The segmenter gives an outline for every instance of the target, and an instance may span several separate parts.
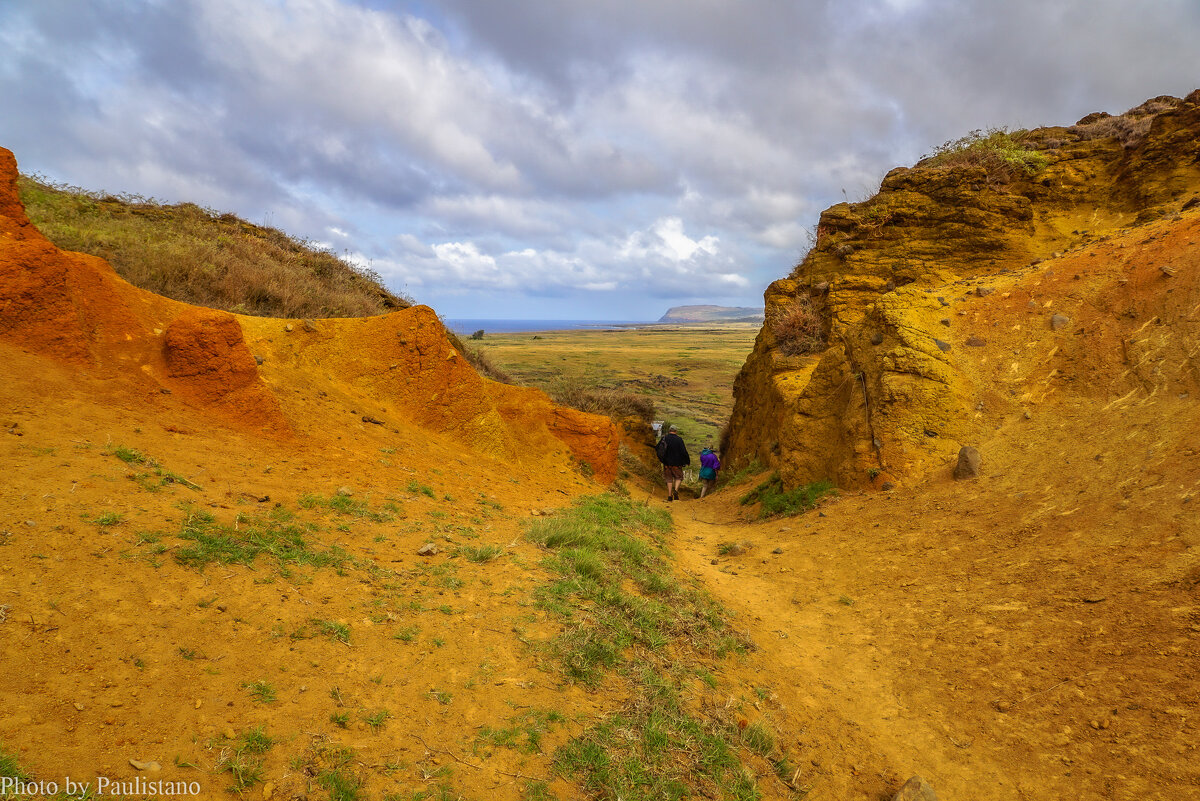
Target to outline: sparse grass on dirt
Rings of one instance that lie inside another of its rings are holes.
[[[203,491],[200,486],[174,472],[167,470],[156,460],[137,450],[121,445],[113,447],[112,454],[134,470],[127,476],[145,490],[153,492],[169,485],[181,485],[196,491]],[[138,471],[138,467],[144,468],[150,472]]]
[[[229,773],[233,783],[231,790],[240,793],[263,781],[263,756],[274,744],[274,740],[266,734],[264,727],[260,726],[242,733],[236,742],[222,746],[215,767],[216,773]]]
[[[764,518],[773,516],[798,514],[814,508],[820,498],[830,495],[836,495],[836,489],[831,481],[824,480],[786,490],[779,475],[776,473],[740,499],[743,505],[760,504],[759,516]]]
[[[727,481],[722,482],[722,486],[735,486],[746,482],[756,475],[765,472],[767,468],[760,462],[756,458],[747,465],[730,476]]]
[[[286,574],[289,565],[341,568],[350,560],[349,554],[336,545],[319,551],[308,541],[315,526],[296,522],[289,511],[280,507],[263,516],[238,515],[234,525],[220,524],[211,513],[197,509],[189,509],[179,535],[182,539],[192,541],[195,545],[176,549],[173,556],[179,563],[201,570],[209,563],[253,565],[257,557],[264,554],[273,558],[281,572]]]
[[[192,304],[257,316],[296,318],[354,317],[375,315],[410,306],[412,302],[385,289],[378,275],[309,242],[298,240],[277,229],[251,224],[231,214],[224,214],[189,203],[170,205],[138,196],[117,196],[52,183],[22,175],[17,184],[31,222],[59,248],[103,257],[128,282],[161,295]]]
[[[354,749],[326,742],[323,738],[317,736],[304,754],[293,759],[291,763],[292,769],[310,777],[314,777],[317,784],[327,792],[330,801],[358,801],[363,798],[363,777],[359,763],[359,755]]]
[[[492,748],[509,748],[528,754],[541,753],[544,734],[568,722],[567,716],[555,710],[532,709],[515,716],[510,721],[511,725],[501,728],[496,728],[486,725],[481,728],[474,745],[474,753],[479,754],[481,750]]]
[[[671,557],[662,540],[672,525],[666,511],[611,494],[580,499],[571,509],[530,524],[528,537],[552,552],[545,565],[557,577],[535,593],[541,606],[564,620],[564,630],[546,646],[547,653],[569,680],[596,687],[618,675],[629,700],[621,710],[600,720],[554,752],[555,767],[599,797],[631,799],[680,798],[699,792],[737,799],[759,798],[753,772],[744,767],[740,754],[747,751],[761,755],[772,750],[775,741],[765,728],[751,741],[744,741],[729,709],[703,706],[692,694],[697,669],[744,650],[747,644],[732,632],[721,611],[701,589],[683,586],[673,575]]]
[[[356,499],[346,494],[337,493],[328,497],[318,494],[303,494],[298,500],[298,505],[303,509],[326,508],[340,514],[364,519],[374,522],[388,522],[394,519],[394,512],[398,507],[392,503],[385,507],[385,511],[374,511],[369,508],[369,504],[365,501]]]

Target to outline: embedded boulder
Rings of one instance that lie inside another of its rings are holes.
[[[169,386],[195,403],[212,408],[252,426],[279,433],[289,429],[276,398],[259,378],[257,359],[250,352],[237,319],[232,314],[203,308],[189,308],[167,326],[162,346]]]

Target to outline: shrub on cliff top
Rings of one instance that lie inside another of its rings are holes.
[[[1155,117],[1163,112],[1170,111],[1178,107],[1180,102],[1176,97],[1162,96],[1147,101],[1117,116],[1101,112],[1088,115],[1067,130],[1083,141],[1110,138],[1115,138],[1126,148],[1135,147],[1145,138]]]
[[[933,153],[919,161],[917,166],[980,166],[992,177],[1007,181],[1021,174],[1033,174],[1044,168],[1048,162],[1046,155],[1027,146],[1028,131],[1020,130],[1011,132],[1003,128],[990,128],[986,130],[977,129],[958,139],[949,141],[935,148]]]

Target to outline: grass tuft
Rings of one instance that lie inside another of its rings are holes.
[[[201,570],[210,563],[252,565],[259,555],[266,555],[275,559],[280,567],[292,564],[320,567],[342,567],[351,559],[343,549],[336,546],[323,550],[315,550],[305,538],[310,529],[292,521],[289,512],[278,508],[264,517],[237,516],[234,526],[220,524],[209,512],[193,509],[188,511],[179,537],[194,542],[193,546],[176,549],[173,556],[180,563]]]
[[[239,793],[263,780],[263,762],[262,757],[274,744],[274,740],[266,734],[263,726],[242,733],[236,744],[223,748],[216,762],[215,773],[230,773],[234,783],[233,789]]]
[[[458,549],[457,553],[461,555],[469,561],[475,563],[485,563],[493,560],[497,558],[503,553],[503,549],[499,546],[493,545],[486,545],[482,546],[464,546]]]
[[[242,685],[256,702],[264,704],[273,704],[277,699],[275,689],[270,683],[264,680],[259,680],[252,682],[247,682]]]
[[[16,757],[6,753],[0,748],[0,777],[15,779],[25,781],[29,779],[28,775],[22,771]]]

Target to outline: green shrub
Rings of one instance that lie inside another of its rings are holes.
[[[977,129],[958,139],[949,141],[935,148],[934,152],[920,161],[917,166],[980,166],[992,177],[1005,181],[1011,180],[1023,174],[1028,175],[1035,174],[1047,166],[1048,160],[1045,154],[1027,146],[1029,132],[1024,130],[1010,131],[1004,128],[990,128],[985,130]]]
[[[786,490],[779,475],[777,472],[741,499],[742,505],[760,502],[760,517],[768,517],[778,515],[795,515],[813,508],[818,500],[825,495],[836,494],[836,489],[831,481],[824,480]]]

